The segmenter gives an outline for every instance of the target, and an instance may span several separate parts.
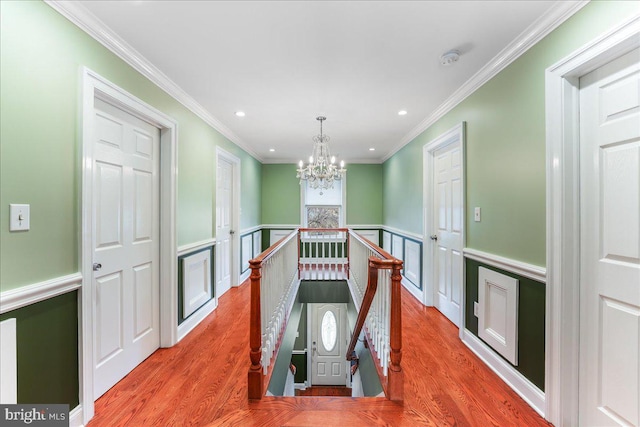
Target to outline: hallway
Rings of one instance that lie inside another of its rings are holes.
[[[549,426],[546,422],[472,353],[458,338],[458,330],[434,308],[423,307],[403,288],[403,352],[402,365],[405,375],[405,407],[380,398],[297,397],[293,398],[264,397],[260,402],[249,402],[247,398],[247,372],[249,365],[249,304],[250,288],[246,282],[238,288],[233,288],[220,298],[218,308],[174,348],[158,350],[97,401],[95,407],[96,414],[88,427],[113,426],[352,426],[419,426],[442,425],[471,426]]]

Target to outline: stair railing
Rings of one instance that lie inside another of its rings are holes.
[[[403,401],[403,372],[401,366],[402,351],[401,286],[401,273],[403,262],[395,258],[365,238],[350,230],[349,235],[349,246],[352,294],[359,313],[347,353],[347,360],[352,360],[359,335],[363,331],[372,354],[377,361],[376,365],[386,397],[394,401]]]
[[[343,280],[348,278],[349,261],[348,238],[349,228],[335,228],[331,229],[319,228],[300,228],[298,233],[299,247],[299,278],[307,280]]]
[[[295,230],[249,262],[251,270],[250,281],[251,285],[250,338],[250,356],[251,364],[248,374],[248,394],[250,399],[261,399],[264,392],[265,376],[271,363],[279,341],[286,326],[297,291],[300,282],[297,277],[298,269],[298,230]]]

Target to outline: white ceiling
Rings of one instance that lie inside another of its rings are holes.
[[[264,162],[295,162],[310,156],[313,136],[320,130],[315,116],[325,115],[324,132],[330,136],[332,153],[349,163],[358,162],[379,163],[416,132],[416,128],[458,89],[541,17],[557,6],[556,1],[344,1],[81,1],[82,5],[197,102],[227,130],[226,135]],[[439,56],[450,48],[461,51],[460,60],[451,67],[441,66]],[[242,119],[233,114],[239,109],[247,114]],[[398,110],[408,110],[408,115],[398,116]]]

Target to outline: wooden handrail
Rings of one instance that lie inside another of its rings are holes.
[[[354,351],[360,334],[364,325],[367,316],[377,290],[378,278],[379,262],[392,262],[392,260],[383,260],[372,256],[369,257],[368,280],[367,286],[356,322],[352,337],[346,353],[347,355],[347,360],[352,360],[356,358]]]
[[[350,343],[347,352],[347,360],[352,360],[355,356],[355,347],[363,328],[376,292],[378,283],[378,273],[380,269],[391,269],[390,322],[389,341],[390,351],[390,363],[385,390],[389,399],[393,401],[402,402],[404,378],[401,366],[402,350],[402,337],[401,332],[402,328],[401,309],[401,270],[404,262],[397,259],[367,239],[351,231],[350,237],[357,239],[380,257],[370,256],[368,260],[368,282]]]
[[[251,270],[250,281],[251,286],[250,335],[250,356],[251,364],[248,374],[248,395],[249,399],[261,399],[264,389],[264,379],[261,362],[262,352],[262,341],[261,302],[261,270],[263,263],[275,254],[278,249],[282,247],[298,234],[298,230],[296,230],[272,245],[255,258],[249,261]]]

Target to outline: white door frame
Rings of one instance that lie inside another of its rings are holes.
[[[425,145],[423,149],[423,224],[424,234],[423,241],[424,253],[423,263],[425,272],[433,272],[434,250],[430,237],[434,233],[432,213],[434,205],[433,184],[434,154],[438,149],[451,144],[459,144],[462,155],[462,169],[461,173],[462,189],[462,229],[461,236],[463,249],[466,245],[466,126],[466,122],[461,122]],[[434,294],[436,287],[431,274],[424,274],[423,281],[423,292],[422,301],[425,306],[434,306]],[[464,261],[461,267],[460,276],[463,282],[462,286],[460,322],[460,338],[464,329],[465,312],[464,271]]]
[[[569,425],[578,425],[579,355],[579,289],[580,255],[579,144],[579,78],[640,45],[640,14],[636,16],[548,68],[546,72],[546,167],[547,239],[546,252],[547,278],[545,340],[545,418],[558,427]]]
[[[240,246],[239,242],[240,236],[239,230],[240,224],[240,210],[241,170],[241,161],[238,157],[219,147],[216,147],[216,162],[214,167],[216,178],[217,174],[218,159],[223,158],[233,165],[233,180],[232,223],[231,228],[234,232],[231,237],[232,247],[231,260],[231,287],[237,287],[241,284],[239,283],[240,271]],[[218,294],[216,286],[218,281],[217,278],[218,271],[221,271],[218,264],[219,260],[216,247],[215,262],[215,285],[214,285],[216,305],[218,304]],[[218,202],[217,193],[216,195],[216,205]],[[214,222],[214,230],[216,227],[216,222]],[[217,191],[217,183],[215,187]]]
[[[177,343],[177,267],[176,228],[176,183],[177,161],[177,124],[174,120],[87,68],[82,69],[82,109],[81,113],[82,151],[81,155],[82,169],[81,198],[80,204],[81,214],[80,261],[82,276],[82,284],[79,294],[80,315],[81,321],[79,325],[80,395],[84,425],[94,416],[94,387],[93,342],[94,338],[93,297],[92,243],[93,239],[92,231],[93,215],[92,211],[93,191],[93,148],[94,100],[98,98],[158,127],[160,131],[160,327],[160,346],[169,347]]]

